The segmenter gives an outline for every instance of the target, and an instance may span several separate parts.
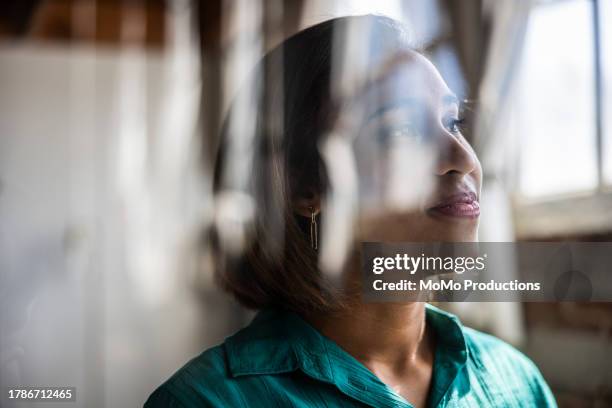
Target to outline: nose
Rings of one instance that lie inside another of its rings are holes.
[[[449,174],[467,175],[478,171],[480,166],[479,161],[474,151],[465,139],[460,135],[453,134],[442,126],[440,137],[437,139],[439,152],[438,159],[435,168],[436,175],[441,176]]]

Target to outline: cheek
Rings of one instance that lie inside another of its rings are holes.
[[[480,190],[481,186],[483,172],[481,163],[476,153],[469,142],[465,138],[464,136],[461,136],[461,142],[465,147],[472,157],[472,159],[476,165],[472,175],[477,183],[478,190]]]
[[[476,186],[479,193],[481,191],[483,172],[481,164],[478,158],[474,152],[474,155],[477,165],[476,169],[473,176],[476,181],[477,185]]]
[[[359,205],[362,210],[385,212],[391,210],[401,210],[407,212],[418,209],[422,201],[431,194],[435,186],[434,170],[435,158],[435,153],[432,148],[410,140],[400,141],[391,146],[380,148],[373,148],[369,151],[356,151],[355,160],[358,181]]]

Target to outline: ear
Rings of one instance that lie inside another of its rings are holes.
[[[313,212],[318,215],[321,207],[321,198],[320,194],[313,189],[309,188],[300,193],[294,198],[293,203],[293,207],[295,212],[300,215],[306,217],[310,218]]]

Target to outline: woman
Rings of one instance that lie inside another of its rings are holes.
[[[309,28],[293,36],[265,56],[257,70],[266,85],[257,100],[252,167],[247,185],[256,202],[256,214],[245,248],[238,256],[229,251],[219,254],[219,282],[245,306],[261,310],[249,326],[190,361],[152,394],[145,407],[329,407],[344,406],[401,407],[470,406],[529,407],[555,406],[554,398],[535,365],[517,350],[495,338],[462,326],[456,317],[424,303],[367,303],[360,301],[358,249],[350,251],[337,280],[320,271],[320,253],[327,240],[334,240],[333,230],[324,237],[317,228],[325,214],[331,188],[330,162],[341,158],[321,158],[326,138],[339,133],[351,139],[359,185],[359,211],[355,212],[353,249],[361,241],[448,242],[477,241],[481,168],[477,156],[461,134],[458,102],[432,64],[422,55],[409,47],[401,25],[385,17],[362,16],[334,19]],[[339,49],[351,39],[342,36],[350,24],[360,24],[367,34],[363,47],[368,61],[351,71],[345,67],[340,76],[332,67],[333,49]],[[412,154],[404,160],[430,172],[425,179],[399,173],[405,185],[397,186],[397,174],[392,175],[387,164],[405,143],[414,148],[435,146],[435,160]],[[241,150],[231,144],[231,119],[225,129],[216,179],[217,191],[230,184],[222,159]],[[398,205],[389,206],[382,193],[398,188],[429,193],[407,198]],[[283,71],[281,82],[272,67],[281,60]],[[215,239],[218,248],[228,247],[221,233]],[[350,76],[359,87],[339,86]],[[426,179],[433,180],[433,190],[420,188]],[[274,115],[282,111],[281,121]]]

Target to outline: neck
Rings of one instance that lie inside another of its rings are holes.
[[[431,351],[425,328],[425,303],[414,303],[404,304],[355,304],[340,312],[332,313],[324,316],[309,318],[310,322],[322,333],[336,342],[349,353],[369,367],[384,365],[402,371],[422,359],[427,359]]]
[[[317,316],[313,315],[305,316],[308,321],[324,335],[334,341],[347,352],[358,360],[383,382],[400,395],[417,407],[425,406],[433,372],[435,340],[431,330],[426,329],[425,302],[399,303],[365,303],[361,301],[359,271],[356,260],[358,257],[352,256],[353,263],[348,262],[344,283],[346,298],[345,306],[341,310]]]

